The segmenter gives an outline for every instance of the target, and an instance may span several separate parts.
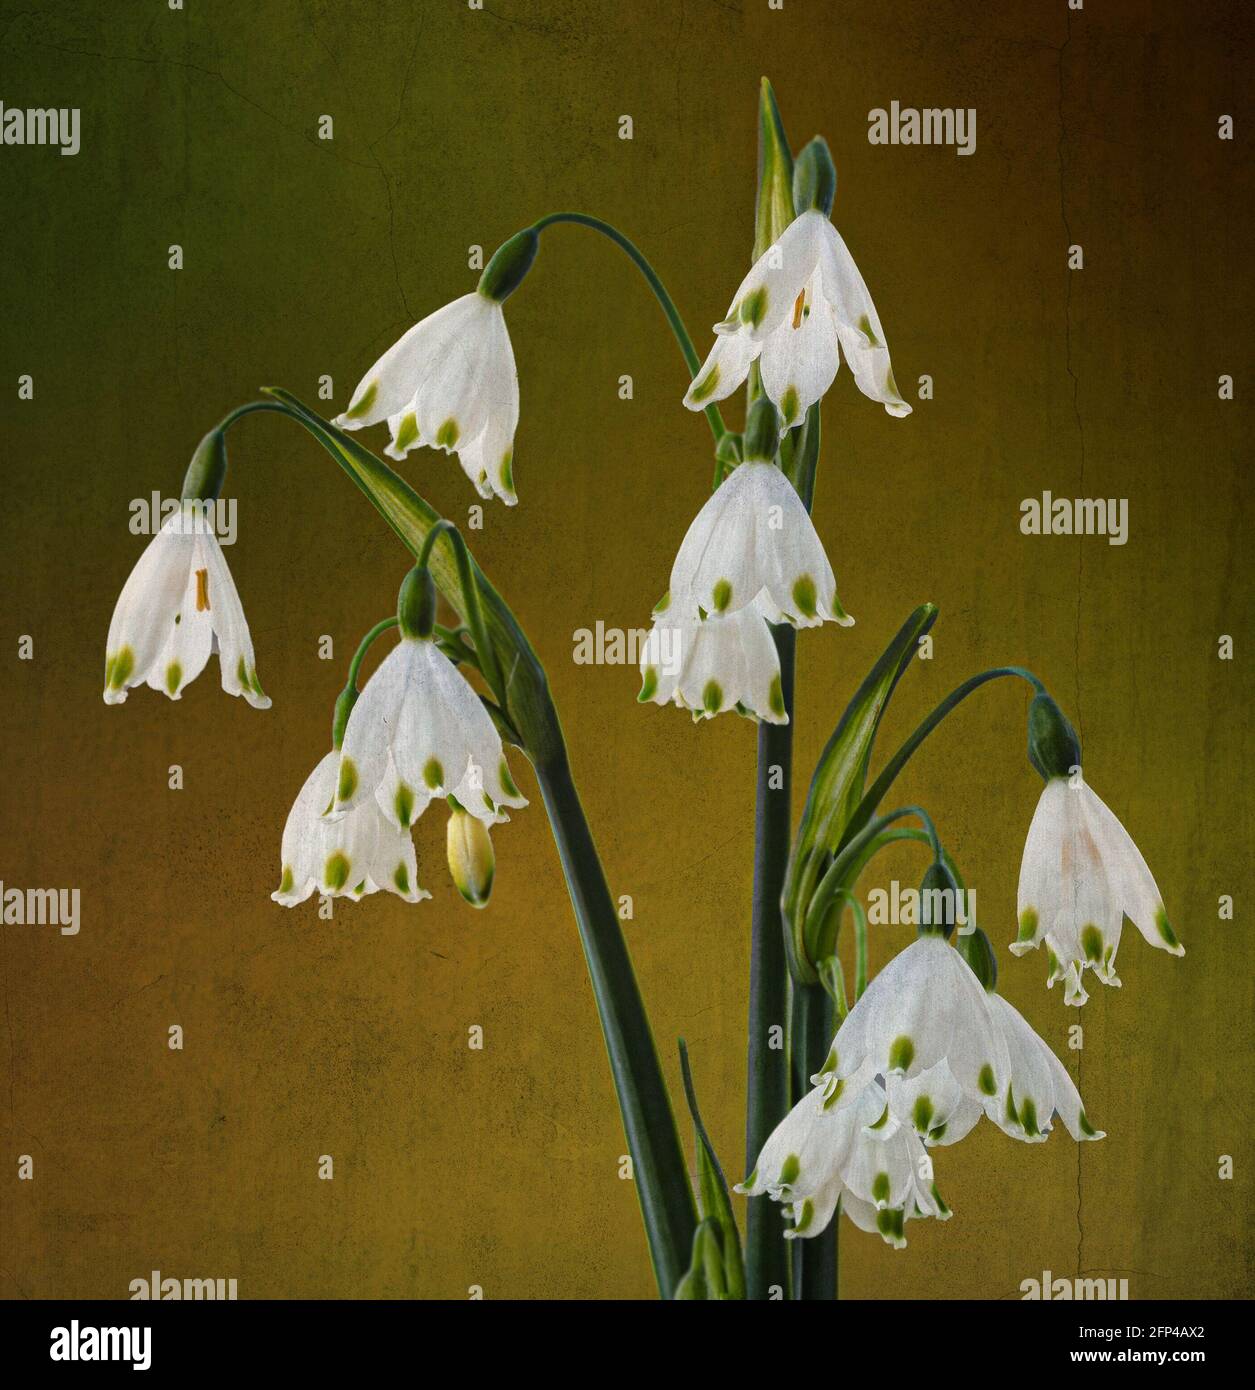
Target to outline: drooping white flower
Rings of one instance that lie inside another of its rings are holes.
[[[836,1109],[854,1102],[873,1079],[883,1078],[891,1096],[903,1082],[912,1084],[926,1072],[934,1086],[926,1093],[918,1083],[895,1099],[898,1114],[911,1114],[921,1093],[928,1095],[930,1130],[950,1124],[965,1101],[983,1106],[987,1100],[1004,1097],[1010,1065],[1006,1043],[991,1014],[983,988],[970,967],[940,933],[926,932],[893,958],[873,979],[840,1027],[821,1072],[812,1079],[823,1087],[827,1103]]]
[[[1089,998],[1082,984],[1083,971],[1089,967],[1103,984],[1119,986],[1114,963],[1126,914],[1150,944],[1178,956],[1185,953],[1168,920],[1161,894],[1141,853],[1114,814],[1079,777],[1074,782],[1063,776],[1051,776],[1042,792],[1026,839],[1018,890],[1019,936],[1010,949],[1019,956],[1045,942],[1050,956],[1049,986],[1063,979],[1065,1004],[1080,1006]]]
[[[287,818],[282,838],[280,886],[270,897],[288,908],[306,900],[314,891],[327,896],[345,896],[356,899],[384,888],[411,903],[432,896],[418,885],[416,856],[409,830],[400,829],[384,815],[374,798],[366,797],[344,816],[332,819],[323,814],[332,807],[340,762],[339,750],[331,750],[319,761],[300,791]]]
[[[467,813],[489,824],[508,819],[502,807],[527,805],[512,779],[496,727],[469,684],[430,638],[404,636],[380,664],[352,709],[344,734],[332,815],[347,813],[372,796],[390,821],[400,829],[408,829],[435,797],[454,796]]]
[[[847,627],[853,623],[838,599],[834,574],[807,510],[783,471],[765,460],[748,460],[738,465],[711,495],[689,527],[674,562],[669,589],[671,617],[696,619],[702,613],[729,616],[752,606],[771,622],[787,621],[796,626],[814,626],[830,620]]]
[[[878,1231],[889,1245],[905,1247],[904,1220],[926,1216],[948,1219],[950,1212],[932,1181],[932,1164],[913,1128],[899,1124],[888,1109],[885,1090],[875,1081],[860,1092],[853,1104],[835,1108],[823,1087],[816,1087],[789,1112],[766,1141],[751,1176],[735,1190],[750,1196],[765,1194],[782,1204],[793,1224],[785,1238],[808,1238],[822,1233],[839,1205],[861,1230]]]
[[[755,264],[736,292],[725,320],[715,326],[716,341],[683,400],[690,409],[698,410],[733,393],[744,381],[754,360],[759,359],[763,386],[788,427],[799,423],[807,410],[830,388],[843,354],[863,395],[882,403],[890,415],[901,417],[912,412],[896,386],[884,333],[870,293],[842,237],[822,210],[803,211]]]
[[[513,485],[512,451],[519,410],[517,370],[501,304],[480,289],[453,301],[413,326],[374,364],[358,384],[346,411],[332,422],[350,431],[387,421],[392,439],[384,452],[400,461],[414,448],[426,446],[457,453],[462,467],[482,498],[499,497],[512,506],[517,500]]]
[[[751,606],[726,615],[710,614],[705,619],[670,616],[669,605],[656,613],[654,624],[643,647],[640,661],[643,683],[637,700],[663,705],[670,703],[692,712],[695,718],[709,718],[731,708],[772,723],[786,723],[778,653],[765,619]]]
[[[241,695],[252,705],[263,710],[271,705],[257,678],[253,645],[235,584],[204,507],[187,501],[163,525],[138,560],[117,599],[107,638],[104,701],[110,704],[123,703],[130,688],[143,682],[175,699],[204,668],[212,652],[218,652],[222,687],[230,695]]]

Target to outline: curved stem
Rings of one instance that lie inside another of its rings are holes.
[[[456,526],[446,519],[441,519],[432,526],[425,537],[417,558],[418,567],[427,568],[435,544],[442,535],[447,536],[453,548],[463,596],[464,617],[469,628],[479,658],[480,670],[500,704],[504,705],[504,693],[495,651],[488,638],[477,585],[473,574],[470,555],[464,539]]]
[[[691,379],[695,379],[700,369],[701,360],[676,306],[650,263],[633,242],[604,220],[583,213],[571,212],[556,212],[540,219],[531,229],[538,234],[549,226],[565,223],[588,227],[606,236],[625,252],[645,277],[659,302],[686,361]],[[717,444],[728,431],[717,406],[712,404],[705,407],[704,411]]]
[[[230,427],[239,420],[251,414],[259,412],[274,412],[291,415],[294,413],[285,405],[277,401],[264,400],[248,402],[235,408],[224,417],[217,427],[218,432],[225,434]]]
[[[955,689],[931,712],[889,760],[871,787],[867,790],[847,823],[842,843],[846,844],[865,827],[890,786],[909,759],[926,738],[966,696],[989,681],[1006,676],[1015,676],[1025,680],[1039,693],[1045,693],[1044,684],[1031,672],[1021,667],[1007,666],[988,670],[970,678]]]
[[[393,615],[378,622],[363,638],[350,664],[345,688],[356,689],[358,677],[363,660],[372,643],[384,632],[398,625],[398,618]]]
[[[897,821],[911,815],[917,816],[925,825],[935,858],[942,859],[944,853],[931,818],[922,807],[906,806],[878,818],[853,838],[847,841],[829,866],[816,888],[805,916],[803,935],[809,959],[814,950],[827,913],[837,891],[851,885],[850,873],[859,863],[860,853],[884,830]]]

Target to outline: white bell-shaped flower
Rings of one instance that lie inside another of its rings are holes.
[[[253,706],[264,709],[271,705],[258,680],[252,641],[236,587],[205,507],[189,500],[165,522],[138,560],[117,599],[107,638],[104,700],[111,705],[125,701],[129,689],[143,682],[175,699],[205,667],[212,652],[218,652],[222,687],[228,694],[242,696]]]
[[[1075,777],[1051,776],[1042,792],[1026,839],[1018,890],[1019,936],[1010,949],[1019,956],[1045,942],[1049,953],[1049,986],[1063,979],[1065,1004],[1080,1006],[1089,998],[1081,980],[1088,967],[1102,983],[1119,987],[1114,963],[1126,914],[1150,944],[1178,956],[1185,953],[1168,920],[1161,895],[1144,858],[1116,816],[1082,780],[1078,770]]]
[[[695,719],[710,718],[730,708],[771,723],[786,723],[778,653],[766,620],[751,606],[726,615],[710,614],[705,619],[685,617],[671,618],[668,605],[656,613],[653,627],[643,647],[640,662],[643,683],[638,698],[641,702],[670,703],[692,712]]]
[[[847,627],[853,623],[838,599],[835,577],[809,514],[791,483],[776,465],[760,459],[740,463],[712,494],[690,526],[675,559],[670,579],[670,618],[697,618],[703,613],[727,616],[752,607],[771,621],[787,621],[796,626],[814,626],[830,620]]]
[[[759,359],[763,387],[788,426],[796,425],[831,386],[843,354],[863,395],[882,403],[890,415],[903,417],[912,411],[897,388],[881,323],[866,284],[845,243],[823,210],[804,211],[757,261],[737,290],[725,320],[715,327],[716,341],[683,400],[694,411],[728,396],[742,385],[754,361]]]
[[[925,1215],[945,1219],[951,1214],[932,1182],[932,1165],[916,1132],[891,1116],[884,1088],[874,1081],[862,1090],[853,1104],[837,1108],[823,1086],[815,1088],[792,1108],[766,1141],[751,1176],[735,1190],[750,1196],[765,1194],[782,1204],[793,1224],[786,1238],[811,1237],[825,1230],[839,1205],[861,1229],[879,1232],[888,1244],[904,1247],[903,1221]]]
[[[892,1096],[901,1080],[909,1083],[928,1072],[936,1088],[928,1097],[932,1109],[930,1129],[949,1123],[962,1100],[984,1103],[1004,1095],[1009,1069],[1007,1046],[987,1004],[985,992],[973,971],[940,933],[925,932],[877,973],[841,1025],[821,1072],[812,1079],[823,1087],[828,1103],[837,1108],[854,1102],[873,1079],[883,1078]],[[898,1113],[909,1114],[919,1094],[917,1089],[896,1100]]]
[[[488,823],[509,819],[502,807],[527,805],[511,777],[497,729],[470,685],[429,637],[404,636],[375,671],[353,708],[345,729],[332,816],[349,812],[372,796],[391,822],[407,830],[434,799],[452,795],[468,814]]]
[[[326,896],[345,896],[356,899],[383,888],[412,903],[431,896],[418,885],[416,855],[409,831],[398,827],[384,815],[375,799],[368,796],[345,815],[334,819],[324,816],[333,804],[340,763],[340,751],[332,750],[319,761],[300,791],[287,818],[282,838],[280,887],[271,895],[273,900],[288,908],[306,900],[314,891]]]
[[[347,410],[332,422],[350,431],[387,421],[392,439],[384,452],[402,461],[410,450],[423,446],[457,452],[461,466],[482,497],[498,496],[511,505],[517,501],[513,486],[512,451],[519,410],[518,380],[515,362],[501,304],[479,289],[444,306],[408,330],[370,369],[356,387]]]

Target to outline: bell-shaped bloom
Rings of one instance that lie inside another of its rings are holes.
[[[736,1190],[750,1196],[765,1194],[782,1204],[793,1224],[785,1238],[812,1237],[824,1231],[839,1205],[861,1230],[878,1231],[886,1242],[900,1248],[905,1245],[904,1220],[927,1215],[946,1220],[951,1213],[932,1183],[932,1166],[919,1137],[911,1127],[899,1124],[889,1111],[884,1089],[875,1081],[862,1090],[852,1105],[834,1107],[819,1086],[795,1105],[766,1141],[753,1172]]]
[[[928,1094],[929,1124],[916,1126],[930,1130],[949,1124],[964,1100],[979,1104],[1004,1096],[1009,1070],[1007,1046],[987,1004],[985,992],[970,967],[941,934],[925,933],[894,957],[873,979],[841,1025],[822,1071],[812,1079],[823,1088],[827,1103],[836,1109],[854,1102],[873,1079],[883,1078],[892,1096],[902,1082],[911,1083],[927,1072],[936,1085]],[[894,1100],[899,1114],[912,1110],[920,1093],[916,1090]]]
[[[527,805],[511,777],[498,732],[472,688],[431,639],[404,636],[377,669],[352,708],[345,730],[331,815],[343,815],[373,796],[394,826],[407,830],[435,798],[453,796],[470,815],[489,823],[508,819],[502,807]]]
[[[384,452],[400,461],[414,448],[426,446],[457,453],[462,467],[482,498],[499,497],[510,505],[517,501],[513,486],[512,454],[519,409],[517,370],[501,304],[478,289],[444,306],[408,330],[369,370],[355,389],[347,410],[332,422],[350,431],[387,421],[392,439]]]
[[[814,626],[830,620],[847,627],[853,623],[838,599],[834,574],[807,510],[783,472],[772,463],[758,460],[740,463],[710,496],[688,529],[673,565],[669,590],[671,619],[696,618],[704,614],[729,616],[752,606],[771,622],[787,621],[796,626]]]
[[[319,761],[300,791],[287,818],[282,838],[280,887],[271,895],[273,900],[288,908],[306,900],[314,891],[329,897],[346,896],[355,900],[383,888],[412,903],[431,896],[418,885],[416,855],[409,831],[398,828],[387,818],[373,798],[365,798],[347,814],[334,820],[324,815],[333,803],[340,761],[339,751],[331,750]]]
[[[897,389],[883,330],[869,291],[845,243],[824,213],[814,208],[798,217],[754,265],[736,293],[726,319],[715,327],[716,342],[685,396],[685,404],[695,411],[726,397],[743,384],[753,362],[759,359],[763,386],[787,426],[796,425],[831,386],[843,355],[862,394],[883,404],[890,415],[901,417],[912,411]]]
[[[1124,918],[1127,914],[1149,944],[1179,956],[1185,952],[1168,921],[1161,894],[1141,853],[1114,814],[1085,783],[1053,776],[1042,791],[1026,840],[1018,888],[1019,936],[1010,949],[1019,956],[1045,942],[1049,953],[1049,986],[1063,979],[1065,1004],[1081,1006],[1088,997],[1081,978],[1088,967],[1103,984],[1119,986],[1114,966]]]
[[[654,624],[643,647],[640,662],[643,684],[637,700],[663,705],[670,703],[692,712],[695,719],[708,718],[733,708],[750,717],[774,723],[786,723],[778,653],[766,620],[751,606],[726,615],[711,614],[704,618],[672,618],[666,608],[656,613]]]
[[[271,705],[258,680],[252,641],[236,587],[205,510],[187,501],[161,528],[140,557],[117,599],[107,638],[104,700],[111,705],[125,701],[129,689],[143,682],[177,700],[185,686],[203,671],[212,652],[218,651],[222,687],[230,695],[240,695],[258,709]]]

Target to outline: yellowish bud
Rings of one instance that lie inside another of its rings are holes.
[[[450,815],[447,827],[447,857],[451,876],[464,899],[477,909],[486,906],[490,898],[495,870],[495,857],[488,829],[482,821],[468,813],[459,806],[455,806]]]

